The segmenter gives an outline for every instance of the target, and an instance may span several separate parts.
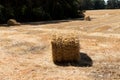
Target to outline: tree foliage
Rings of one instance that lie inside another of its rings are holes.
[[[79,0],[81,4],[80,7],[80,9],[84,9],[82,10],[86,9],[84,10],[98,9],[120,9],[120,0],[108,0],[106,4],[105,0]]]
[[[20,21],[37,21],[44,20],[61,19],[70,18],[83,17],[83,14],[81,10],[80,11],[81,14],[78,13],[79,8],[78,5],[80,5],[78,0],[0,0],[0,22],[5,22],[10,18],[14,18]]]
[[[105,1],[103,0],[94,0],[94,8],[97,9],[104,9],[105,7]]]
[[[13,18],[17,19],[19,21],[36,21],[45,20],[62,19],[71,18],[84,17],[83,10],[99,9],[103,9],[107,8],[111,9],[120,8],[120,0],[108,0],[108,1],[106,4],[104,0],[0,0],[0,23],[6,22],[8,19]]]
[[[108,0],[107,4],[107,8],[112,9],[119,9],[120,7],[120,0]]]

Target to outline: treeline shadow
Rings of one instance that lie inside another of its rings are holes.
[[[24,25],[39,25],[52,24],[62,23],[67,22],[79,20],[81,20],[82,22],[83,18],[75,18],[73,19],[69,19],[57,20],[53,20],[45,21],[33,22],[29,22],[21,23]]]
[[[0,24],[0,27],[10,27],[6,24]]]
[[[39,21],[27,22],[20,22],[22,26],[23,25],[39,25],[52,24],[62,23],[67,22],[79,20],[82,21],[84,19],[82,18],[74,18],[70,19],[72,18],[68,19],[59,20],[55,20],[43,21]],[[7,23],[5,24],[0,24],[0,27],[11,27],[7,25]]]
[[[81,52],[80,55],[80,61],[78,62],[54,62],[56,65],[61,66],[69,66],[82,67],[91,67],[93,64],[93,60],[85,53]]]

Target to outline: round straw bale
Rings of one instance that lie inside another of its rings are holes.
[[[9,26],[14,26],[19,25],[21,24],[14,19],[9,19],[7,22],[8,27]]]
[[[84,20],[88,21],[92,21],[91,20],[90,16],[86,16],[85,15]]]
[[[79,40],[78,36],[74,33],[61,33],[57,32],[59,33],[54,34],[52,38],[51,45],[52,43],[52,52],[53,62],[78,62],[80,60],[80,56],[79,49],[80,49]]]

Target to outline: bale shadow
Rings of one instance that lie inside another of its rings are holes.
[[[81,58],[80,56],[80,61],[78,62],[54,62],[56,65],[61,66],[69,66],[82,67],[91,67],[93,64],[93,60],[85,53],[81,52],[80,54]]]

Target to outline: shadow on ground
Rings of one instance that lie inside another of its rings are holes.
[[[91,67],[93,64],[93,60],[85,53],[81,52],[80,55],[81,55],[80,60],[79,62],[55,62],[56,65],[61,66],[69,66],[82,67]]]
[[[11,27],[6,24],[0,24],[0,27]]]
[[[46,21],[34,22],[27,22],[22,24],[25,25],[40,25],[45,24],[43,25],[48,24],[54,24],[66,22],[74,21],[79,20],[83,20],[83,18],[75,18],[73,19],[69,19],[57,20],[52,20]]]
[[[55,20],[43,21],[30,22],[20,22],[22,26],[23,25],[42,25],[45,24],[43,25],[48,24],[54,24],[66,22],[74,21],[78,20],[82,21],[84,19],[82,18],[72,18],[74,19],[69,19],[59,20]],[[6,24],[0,24],[0,26],[5,27],[11,27]]]

